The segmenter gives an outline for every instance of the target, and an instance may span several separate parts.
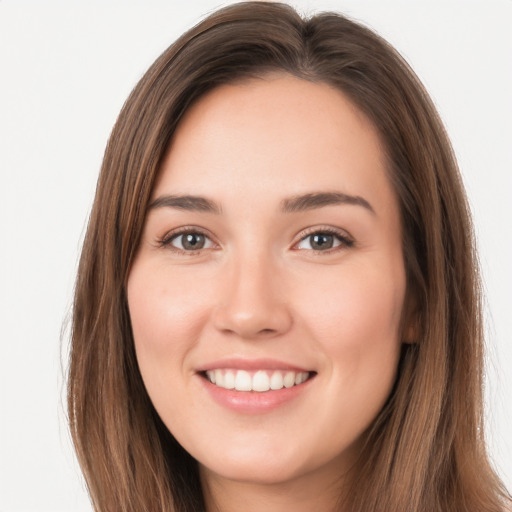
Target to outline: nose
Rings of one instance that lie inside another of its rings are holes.
[[[283,289],[281,285],[280,272],[276,265],[272,265],[268,258],[253,255],[249,258],[241,257],[235,262],[231,262],[230,268],[220,287],[219,302],[214,314],[214,324],[216,329],[228,334],[235,334],[244,339],[252,339],[269,338],[283,334],[289,330],[292,324],[292,314]]]

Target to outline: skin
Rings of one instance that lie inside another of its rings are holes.
[[[138,361],[145,386],[162,420],[184,448],[198,460],[208,510],[282,511],[333,510],[346,474],[359,454],[362,436],[383,407],[394,382],[402,339],[400,329],[406,287],[398,203],[387,176],[384,151],[374,126],[343,94],[326,84],[309,82],[287,75],[274,75],[217,88],[199,100],[182,119],[165,159],[151,200],[171,195],[194,195],[216,202],[219,213],[157,205],[149,210],[142,240],[128,280],[127,293]],[[263,413],[247,414],[219,405],[205,389],[205,380],[197,369],[227,356],[242,359],[271,358],[317,373],[294,399]],[[283,201],[299,195],[333,191],[364,199],[368,204],[337,203],[290,212],[282,209]],[[183,239],[176,234],[185,227],[207,235],[203,249],[194,251],[179,249]],[[324,250],[312,245],[311,234],[335,230],[334,247]]]

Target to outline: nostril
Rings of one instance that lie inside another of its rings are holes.
[[[212,318],[215,328],[227,335],[234,334],[247,339],[259,338],[266,339],[287,332],[290,328],[292,324],[292,318],[291,313],[286,305],[281,303],[275,303],[270,300],[250,300],[246,297],[233,297],[230,301],[217,306],[212,314]]]

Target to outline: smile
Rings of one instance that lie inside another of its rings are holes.
[[[311,372],[303,371],[279,370],[267,370],[263,369],[255,371],[251,371],[232,369],[214,369],[204,372],[205,377],[213,384],[218,387],[229,390],[263,392],[280,390],[284,388],[291,388],[299,385],[305,382],[312,376]]]

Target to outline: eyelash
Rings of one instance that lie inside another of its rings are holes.
[[[188,256],[198,255],[204,248],[199,249],[195,250],[189,250],[181,249],[172,245],[172,242],[180,237],[190,234],[199,235],[203,236],[207,240],[209,240],[212,244],[217,245],[213,241],[211,236],[208,235],[208,233],[201,229],[196,227],[189,227],[185,228],[181,228],[174,231],[168,232],[165,236],[158,240],[158,246],[168,248],[178,254],[182,254]]]
[[[304,231],[300,234],[300,238],[297,242],[293,244],[292,248],[296,247],[302,242],[314,235],[327,235],[332,236],[337,239],[339,245],[324,250],[304,249],[318,254],[326,253],[330,253],[349,248],[354,247],[354,240],[344,232],[330,227],[314,227]],[[215,245],[211,237],[202,229],[195,227],[188,227],[169,232],[158,241],[158,246],[168,248],[177,254],[181,254],[189,256],[200,254],[201,251],[211,249],[211,247],[194,250],[189,250],[181,249],[172,245],[173,241],[188,234],[201,235]],[[302,249],[293,249],[297,251]]]
[[[332,236],[340,242],[338,246],[324,250],[304,249],[312,252],[318,255],[323,254],[329,254],[341,250],[353,247],[355,242],[346,232],[330,227],[313,227],[315,228],[310,228],[301,233],[299,241],[294,244],[293,247],[297,246],[302,242],[314,235],[328,235]]]

